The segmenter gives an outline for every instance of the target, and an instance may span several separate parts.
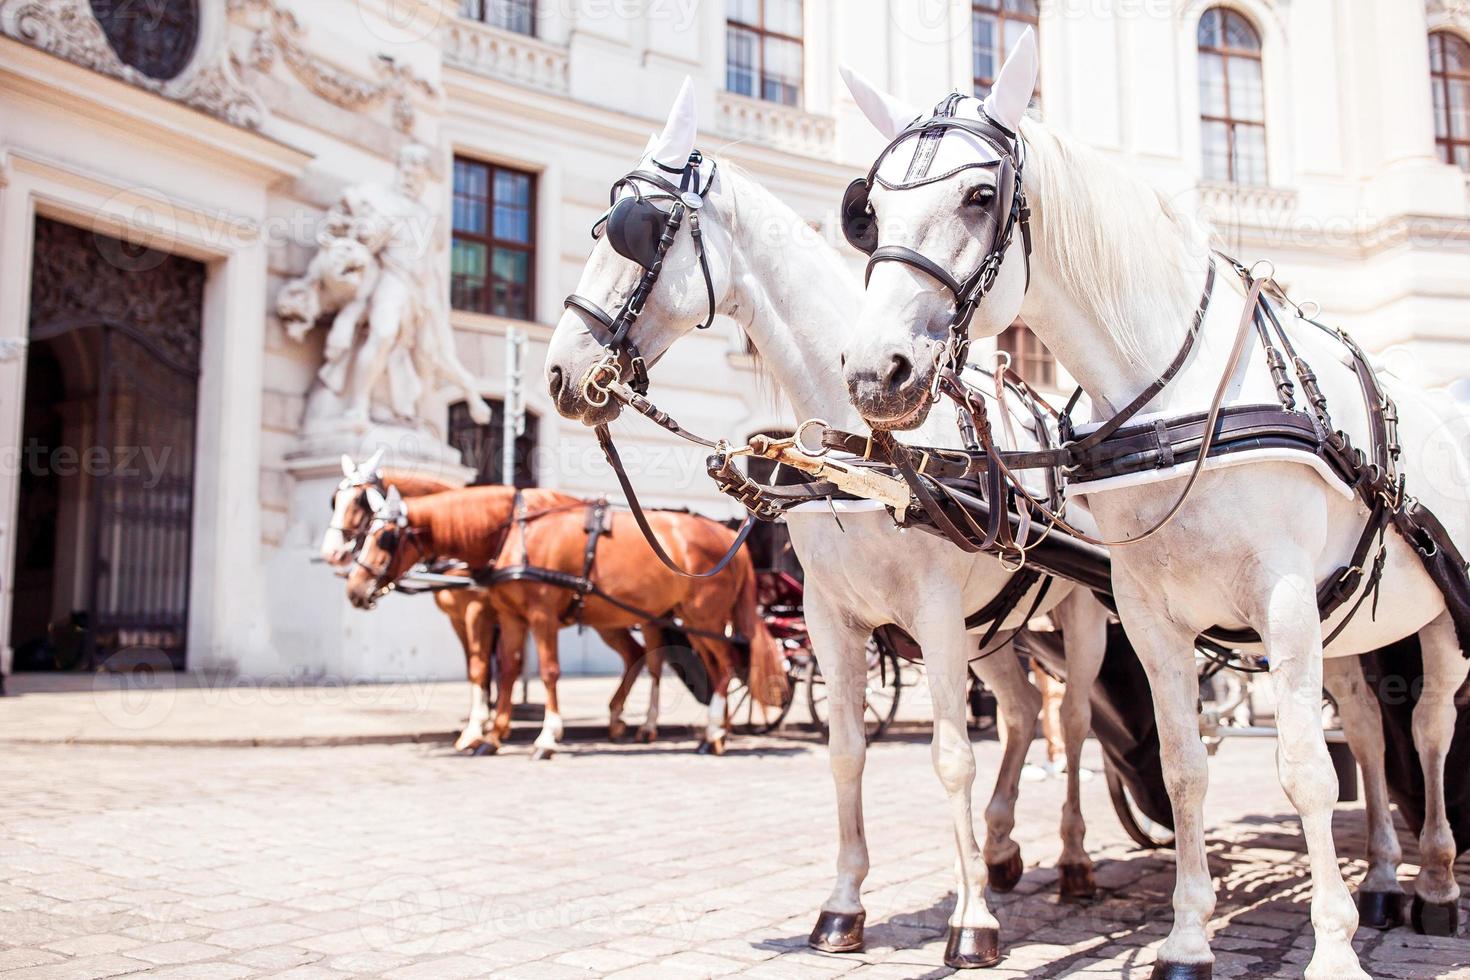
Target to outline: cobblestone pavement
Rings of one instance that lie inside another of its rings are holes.
[[[458,758],[441,746],[417,744],[303,748],[4,746],[0,766],[0,979],[150,976],[180,978],[383,976],[402,980],[497,976],[553,980],[592,976],[691,978],[730,974],[775,978],[939,977],[952,862],[947,810],[922,741],[881,742],[870,754],[865,789],[873,867],[867,890],[868,950],[841,958],[808,951],[803,940],[830,885],[834,848],[832,794],[823,747],[809,740],[741,737],[724,758],[696,757],[688,740],[645,747],[582,742],[550,762],[531,764],[520,747],[498,757]],[[1008,957],[986,977],[1145,976],[1168,924],[1173,861],[1129,846],[1109,808],[1101,778],[1085,785],[1091,843],[1106,896],[1087,908],[1059,905],[1053,895],[1060,782],[1025,783],[1017,828],[1028,870],[1018,892],[997,899]],[[1212,764],[1211,852],[1221,894],[1215,927],[1216,977],[1298,976],[1309,954],[1307,863],[1265,741],[1226,744]],[[1365,966],[1379,977],[1470,976],[1470,940],[1430,940],[1402,928],[1358,935]],[[1346,805],[1337,815],[1340,848],[1353,879],[1361,874],[1361,811]],[[981,773],[993,772],[999,745],[979,743]]]

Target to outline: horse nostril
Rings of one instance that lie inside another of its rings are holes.
[[[564,383],[564,375],[560,366],[553,366],[549,368],[548,376],[549,386],[551,395],[555,398],[560,396]]]
[[[890,392],[896,391],[904,386],[913,376],[913,366],[911,360],[901,352],[894,352],[884,379]]]

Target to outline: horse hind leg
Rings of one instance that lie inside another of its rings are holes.
[[[1328,659],[1324,665],[1324,684],[1335,702],[1349,746],[1363,773],[1368,869],[1359,887],[1357,898],[1360,924],[1379,929],[1392,928],[1402,920],[1404,894],[1397,877],[1397,869],[1402,859],[1402,852],[1390,809],[1385,770],[1385,748],[1380,708],[1363,675],[1360,659],[1355,656]]]
[[[1452,620],[1446,612],[1419,632],[1423,656],[1423,686],[1413,713],[1413,738],[1423,772],[1425,791],[1425,818],[1419,841],[1421,869],[1416,879],[1411,918],[1417,931],[1430,935],[1451,936],[1458,934],[1460,889],[1453,871],[1457,848],[1447,813],[1445,763],[1458,719],[1454,697],[1465,681],[1470,664],[1463,656]]]
[[[640,726],[635,735],[637,741],[650,744],[657,740],[661,685],[664,661],[663,654],[663,638],[661,632],[654,627],[646,625],[642,629],[646,654],[646,664],[650,685],[648,706],[644,723]]]
[[[609,739],[618,742],[627,732],[622,716],[627,697],[643,668],[645,661],[644,650],[626,630],[607,630],[598,632],[602,639],[619,654],[624,666],[618,687],[609,703]]]
[[[989,887],[996,893],[1010,893],[1022,879],[1024,864],[1019,845],[1012,837],[1020,788],[1020,777],[1041,708],[1041,694],[1029,680],[1013,647],[1007,644],[975,662],[975,671],[995,695],[998,708],[1002,758],[996,777],[993,793],[985,811],[986,834],[984,857],[987,867]]]
[[[1057,619],[1063,634],[1067,679],[1061,705],[1061,723],[1067,763],[1066,795],[1061,822],[1062,849],[1058,863],[1060,898],[1065,901],[1084,901],[1095,897],[1097,891],[1092,862],[1085,843],[1086,825],[1081,806],[1081,753],[1091,726],[1090,696],[1104,658],[1107,642],[1107,612],[1089,593],[1079,591],[1064,601],[1057,610]]]

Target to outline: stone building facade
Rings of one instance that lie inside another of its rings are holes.
[[[457,479],[500,479],[498,430],[475,425],[460,386],[436,381],[414,391],[414,417],[338,425],[316,408],[327,330],[294,338],[277,312],[283,289],[311,267],[327,217],[352,188],[393,186],[405,146],[428,147],[427,219],[415,227],[458,358],[493,407],[506,397],[506,333],[526,335],[525,392],[531,423],[520,447],[520,476],[577,493],[617,493],[588,432],[554,414],[539,375],[547,339],[582,265],[610,183],[634,162],[686,75],[698,90],[704,149],[743,165],[841,249],[834,204],[879,147],[837,76],[844,62],[916,105],[987,84],[1009,37],[1034,22],[1043,58],[1038,110],[1045,119],[1147,173],[1179,206],[1211,217],[1227,246],[1247,258],[1270,257],[1293,290],[1313,298],[1400,371],[1434,385],[1470,374],[1470,193],[1470,3],[1454,0],[310,0],[0,0],[0,448],[0,638],[6,657],[60,656],[74,635],[95,630],[198,670],[354,676],[455,676],[462,661],[449,627],[426,599],[392,598],[371,615],[349,610],[338,579],[311,561],[344,451],[361,459],[376,448]],[[681,342],[655,372],[661,404],[696,428],[739,436],[792,423],[762,385],[732,324]],[[731,514],[703,477],[700,455],[633,421],[621,431],[648,501]],[[1019,327],[1004,339],[1034,378],[1062,388],[1045,356]],[[568,635],[565,662],[591,670],[606,664],[595,642]]]

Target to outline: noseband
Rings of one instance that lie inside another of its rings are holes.
[[[1021,232],[1026,262],[1026,281],[1029,289],[1031,244],[1030,213],[1023,188],[1024,144],[1019,135],[984,116],[975,120],[954,116],[964,97],[955,93],[938,106],[933,117],[915,123],[894,138],[880,154],[867,175],[851,183],[843,199],[841,213],[843,232],[851,245],[870,256],[866,272],[868,280],[878,262],[891,261],[905,264],[938,281],[955,298],[945,346],[939,353],[937,366],[958,374],[966,363],[970,341],[968,327],[977,307],[992,288],[1018,226]],[[966,168],[997,168],[996,202],[988,212],[1002,230],[977,269],[961,278],[911,247],[900,245],[879,246],[877,221],[868,198],[875,183],[893,191],[925,186],[953,176]],[[964,133],[979,140],[996,152],[997,160],[966,164],[934,176],[928,173],[943,138],[952,132]],[[878,174],[886,159],[901,145],[917,140],[914,156],[903,181],[891,182]]]
[[[699,329],[709,328],[716,313],[714,288],[700,226],[699,212],[717,176],[718,168],[712,161],[708,177],[701,185],[703,157],[696,149],[682,169],[667,168],[655,161],[655,166],[678,178],[678,185],[661,174],[635,169],[616,182],[610,191],[610,208],[592,227],[594,239],[605,233],[614,250],[644,269],[638,283],[614,316],[593,300],[574,293],[565,298],[564,307],[582,312],[599,323],[608,334],[607,353],[581,381],[583,394],[592,405],[606,405],[609,394],[605,384],[626,378],[630,387],[641,395],[648,391],[647,363],[629,334],[661,274],[663,262],[686,217],[707,290],[708,312]],[[620,190],[631,190],[631,196],[619,198]]]

